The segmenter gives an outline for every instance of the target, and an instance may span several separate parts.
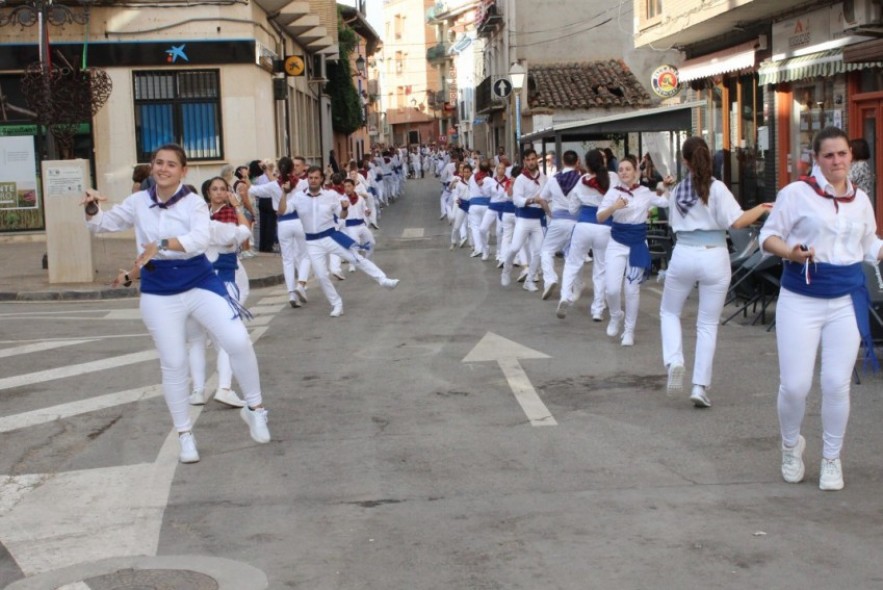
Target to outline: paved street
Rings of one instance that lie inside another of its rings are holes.
[[[383,212],[375,262],[402,283],[393,292],[382,289],[360,272],[338,284],[346,313],[335,320],[315,283],[305,308],[290,309],[283,286],[253,290],[249,303],[273,442],[255,445],[237,412],[213,403],[194,410],[201,462],[179,466],[176,440],[159,388],[159,362],[138,313],[137,300],[0,303],[0,587],[81,590],[124,587],[349,590],[664,588],[879,588],[883,583],[880,458],[883,376],[867,376],[853,390],[852,414],[843,460],[846,490],[825,494],[817,489],[821,445],[817,390],[806,412],[807,480],[798,486],[781,482],[775,398],[778,371],[774,333],[747,321],[721,327],[710,410],[695,410],[683,395],[667,397],[660,350],[658,312],[662,284],[644,285],[635,347],[623,348],[586,315],[586,293],[564,322],[555,318],[555,304],[514,285],[504,290],[493,263],[470,258],[466,249],[449,252],[449,225],[439,220],[436,181],[410,181],[406,197]],[[171,561],[197,572],[168,586],[102,581],[96,571],[109,558],[143,558],[146,566],[169,572]],[[687,351],[693,350],[694,299],[685,317]]]

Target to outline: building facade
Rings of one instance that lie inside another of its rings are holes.
[[[3,47],[0,53],[0,84],[8,106],[0,123],[0,138],[32,136],[38,177],[39,161],[45,158],[77,156],[92,161],[93,184],[114,202],[130,194],[133,165],[146,162],[155,148],[170,141],[182,144],[190,160],[189,181],[195,185],[216,174],[224,164],[243,164],[251,160],[296,153],[323,164],[332,145],[329,101],[321,92],[326,61],[337,59],[337,10],[334,1],[290,2],[286,0],[258,0],[252,3],[205,2],[198,5],[136,8],[100,4],[91,7],[86,25],[51,15],[43,32],[23,10],[47,3],[25,3],[0,9],[3,26]],[[45,68],[101,68],[113,89],[93,118],[81,121],[70,153],[56,155],[29,113],[23,83],[28,66],[42,63]],[[24,226],[7,223],[11,213],[0,207],[0,230],[40,229],[40,219]],[[58,1],[55,8],[82,17],[83,6],[72,3],[63,9]],[[283,68],[286,58],[295,58],[289,76]]]

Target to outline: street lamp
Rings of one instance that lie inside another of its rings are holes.
[[[360,76],[365,76],[366,72],[366,60],[360,53],[355,61],[356,70]]]
[[[525,68],[520,63],[513,63],[509,72],[509,76],[515,98],[515,148],[516,152],[520,157],[521,149],[520,141],[521,137],[521,91],[524,85],[526,74]]]

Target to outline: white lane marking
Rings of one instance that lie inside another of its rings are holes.
[[[267,325],[272,321],[274,316],[268,315],[259,315],[247,321],[247,326],[263,326]]]
[[[13,356],[38,352],[69,346],[77,345],[82,343],[94,341],[94,339],[83,339],[79,340],[62,340],[50,342],[41,342],[21,346],[17,346],[0,350],[0,358],[5,358]]]
[[[118,356],[111,357],[100,360],[77,364],[0,379],[0,390],[7,389],[69,377],[79,376],[87,373],[105,370],[156,359],[158,355],[155,349]]]
[[[402,238],[408,239],[419,238],[424,238],[424,228],[405,228],[402,233]]]
[[[161,385],[157,384],[99,396],[12,415],[0,418],[0,434],[27,427],[34,426],[86,413],[161,396],[162,392]]]
[[[663,291],[660,289],[653,287],[647,287],[647,291],[648,290],[659,295],[660,297],[663,295]]]
[[[174,430],[169,433],[153,463],[48,474],[0,475],[0,539],[26,576],[115,556],[156,555],[165,510],[174,476],[178,466],[178,436]],[[268,331],[268,326],[250,331],[251,340],[255,342]],[[203,406],[189,408],[194,424],[202,410]],[[244,440],[248,440],[247,430],[234,418]],[[206,383],[207,389],[213,389],[217,383],[215,374]],[[199,469],[188,466],[182,468]]]
[[[259,315],[274,314],[279,312],[282,308],[278,305],[259,305],[248,307],[248,311],[254,315]]]
[[[109,312],[101,319],[108,320],[136,320],[141,321],[142,317],[140,311],[137,307],[133,309],[128,309],[114,310]]]
[[[0,344],[16,344],[16,345],[28,342],[42,343],[43,342],[62,342],[72,340],[68,337],[60,337],[58,338],[46,338],[36,339],[14,340],[4,340],[0,341]],[[94,341],[118,338],[129,338],[150,336],[150,333],[132,333],[130,334],[112,334],[95,336],[91,336],[87,339],[90,341]]]
[[[536,359],[551,358],[547,355],[524,346],[490,332],[488,332],[461,362],[487,362],[494,361],[498,363],[516,399],[528,418],[532,426],[553,426],[558,424],[535,390],[520,364],[519,359]]]
[[[280,305],[284,304],[287,305],[289,300],[287,294],[285,295],[275,296],[271,297],[267,297],[260,300],[259,305]]]
[[[57,590],[91,590],[91,587],[83,582],[74,582],[76,583],[67,584],[58,588]]]

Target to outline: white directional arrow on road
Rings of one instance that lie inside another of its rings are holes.
[[[494,361],[498,363],[516,399],[529,419],[532,426],[551,426],[558,424],[538,395],[520,364],[519,359],[541,359],[550,358],[549,356],[492,333],[488,332],[470,352],[464,358],[462,362],[489,362]]]

